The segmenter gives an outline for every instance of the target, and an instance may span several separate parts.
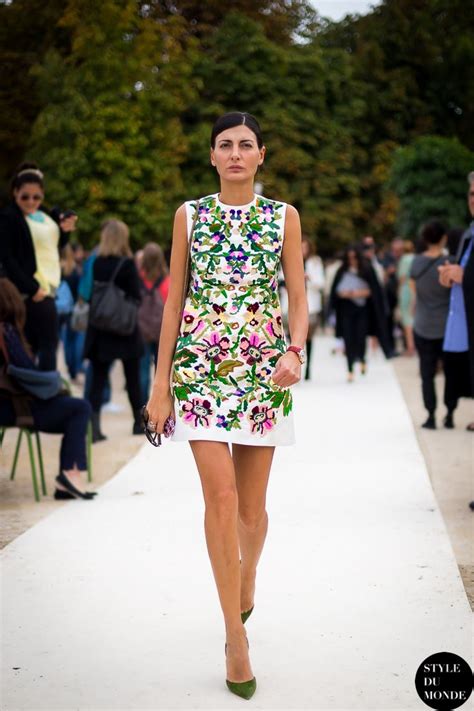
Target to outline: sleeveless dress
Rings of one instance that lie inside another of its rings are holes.
[[[176,427],[170,441],[197,440],[223,441],[249,445],[290,445],[295,442],[293,416],[293,399],[290,388],[280,388],[271,381],[271,375],[279,357],[286,351],[287,346],[282,327],[278,285],[278,275],[284,236],[286,204],[255,195],[251,203],[239,206],[224,205],[215,194],[201,198],[190,251],[190,286],[185,303],[172,366],[172,387],[175,405]],[[186,202],[188,240],[198,201]]]

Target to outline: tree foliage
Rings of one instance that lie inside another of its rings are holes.
[[[20,158],[36,159],[46,172],[48,195],[55,203],[75,208],[80,216],[80,237],[87,245],[95,241],[101,221],[114,213],[128,222],[136,245],[155,238],[165,246],[169,241],[173,214],[180,201],[218,189],[216,177],[209,164],[209,134],[214,119],[225,110],[248,110],[260,120],[268,153],[260,178],[266,195],[292,202],[300,211],[304,230],[317,238],[321,251],[328,253],[369,230],[380,239],[391,237],[396,226],[410,232],[420,213],[417,203],[407,201],[398,166],[407,154],[398,149],[411,146],[418,156],[425,134],[460,140],[449,145],[458,167],[465,165],[457,153],[473,150],[474,86],[469,74],[474,58],[474,5],[456,0],[385,0],[366,16],[349,16],[337,23],[321,20],[308,0],[242,0],[198,2],[194,0],[106,0],[51,0],[40,7],[32,0],[13,0],[8,5],[0,2],[0,57],[7,68],[0,89],[0,109],[4,118],[0,131],[4,183]],[[420,171],[433,169],[415,161]],[[454,189],[449,199],[460,199]]]
[[[397,222],[398,229],[401,235],[412,238],[422,223],[432,218],[438,218],[451,225],[463,225],[467,217],[466,195],[467,191],[467,176],[474,166],[474,153],[461,144],[458,140],[434,136],[427,136],[415,140],[410,146],[400,148],[396,151],[392,169],[391,182],[400,200]]]

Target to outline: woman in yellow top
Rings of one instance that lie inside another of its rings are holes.
[[[42,173],[35,164],[29,163],[20,166],[12,181],[12,201],[0,214],[0,256],[3,272],[16,286],[24,298],[27,315],[25,334],[42,370],[56,370],[56,354],[58,339],[58,320],[55,302],[55,294],[61,279],[59,249],[67,243],[71,231],[75,229],[77,217],[70,213],[61,214],[57,209],[48,213],[42,205],[44,197],[44,182]]]

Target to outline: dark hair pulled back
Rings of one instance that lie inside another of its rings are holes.
[[[421,238],[425,244],[438,244],[447,233],[447,227],[440,221],[435,219],[426,223],[421,227],[420,234]]]
[[[260,149],[263,147],[263,138],[260,126],[256,118],[252,115],[246,112],[229,112],[219,117],[216,121],[212,129],[210,142],[213,149],[215,146],[216,137],[222,132],[230,128],[233,128],[240,125],[246,125],[255,135],[257,140],[257,144]]]
[[[20,189],[25,184],[36,183],[44,190],[44,178],[43,174],[39,169],[37,164],[32,162],[24,162],[18,166],[11,182],[11,191]]]

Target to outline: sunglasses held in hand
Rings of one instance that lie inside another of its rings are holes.
[[[156,432],[155,428],[155,424],[150,421],[148,410],[144,406],[141,413],[143,429],[149,442],[155,447],[159,447],[161,444],[161,434]],[[170,415],[165,422],[163,430],[164,437],[169,437],[175,432],[175,421]]]

